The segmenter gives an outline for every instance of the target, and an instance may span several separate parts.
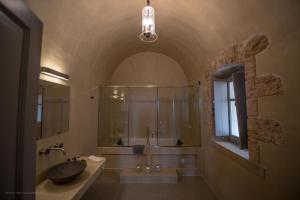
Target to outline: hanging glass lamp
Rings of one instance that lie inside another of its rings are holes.
[[[155,12],[154,8],[150,6],[150,0],[147,0],[147,5],[143,8],[142,13],[142,32],[139,37],[143,42],[155,42],[158,38],[158,36],[155,31]]]

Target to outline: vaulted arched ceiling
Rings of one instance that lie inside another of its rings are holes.
[[[89,80],[82,79],[81,85],[88,81],[99,82],[104,82],[108,80],[120,62],[129,56],[142,51],[155,51],[171,57],[180,64],[190,81],[194,81],[201,76],[202,69],[206,67],[209,60],[225,47],[237,41],[243,40],[257,32],[264,32],[274,39],[300,28],[294,25],[299,23],[299,0],[180,0],[151,0],[151,4],[156,10],[156,30],[159,36],[158,42],[151,44],[146,44],[139,41],[138,36],[141,30],[141,10],[145,4],[145,0],[33,0],[26,0],[35,13],[39,16],[44,23],[44,33],[42,57],[43,65],[59,66],[73,74],[77,73],[88,74]]]

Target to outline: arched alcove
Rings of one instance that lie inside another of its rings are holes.
[[[110,83],[112,85],[146,85],[169,86],[182,86],[187,85],[187,79],[180,65],[176,61],[169,57],[160,53],[150,52],[142,52],[131,56],[122,61],[118,66],[112,75]]]

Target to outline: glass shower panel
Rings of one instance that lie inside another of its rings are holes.
[[[187,143],[188,146],[200,146],[201,144],[201,140],[200,117],[200,87],[196,87],[189,87],[190,99],[190,113],[191,111],[190,118],[190,122],[192,126],[192,129],[190,134],[192,135],[191,138],[193,138],[191,142],[191,140],[188,142]]]
[[[151,145],[157,145],[157,138],[156,134],[157,126],[157,88],[153,87],[130,87],[130,118],[129,120],[130,124],[129,139],[130,137],[129,144],[130,146],[135,145],[145,145],[148,131],[149,129],[149,137]]]
[[[174,136],[176,135],[175,118],[176,113],[175,112],[175,89],[173,88],[169,88],[166,87],[162,88],[158,88],[158,145],[161,146],[173,146],[177,143]]]
[[[98,144],[101,146],[128,146],[129,141],[128,140],[128,131],[129,127],[128,120],[128,88],[124,87],[102,87],[99,91],[99,97],[100,101],[99,108],[99,131]]]
[[[181,135],[180,133],[185,129],[183,128],[184,122],[184,107],[187,105],[183,103],[185,98],[183,95],[185,94],[185,87],[175,88],[175,99],[174,112],[176,113],[175,116],[175,127],[176,131],[174,137],[177,144],[177,141],[179,141],[183,142],[183,138],[181,138],[182,133]],[[182,144],[185,145],[185,143]]]
[[[191,146],[200,145],[201,140],[200,135],[200,128],[199,97],[199,93],[200,95],[199,87],[183,87],[181,88],[176,88],[175,101],[175,120],[176,132],[175,137],[177,140],[176,144],[180,144],[184,146]]]
[[[124,87],[106,86],[99,89],[99,119],[98,142],[98,146],[121,146],[146,145],[147,134],[151,145],[168,146],[197,146],[201,144],[200,123],[200,87],[191,86],[185,87],[151,87],[147,86],[139,87]]]

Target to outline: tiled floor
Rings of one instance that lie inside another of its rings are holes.
[[[181,178],[177,184],[119,184],[119,176],[116,174],[104,174],[99,177],[83,197],[82,200],[216,200],[216,199],[208,187],[200,177],[185,177]]]

